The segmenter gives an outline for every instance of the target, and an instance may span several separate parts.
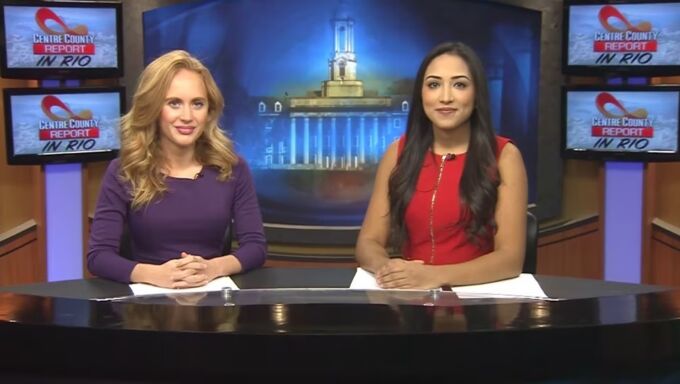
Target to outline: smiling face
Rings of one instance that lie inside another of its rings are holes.
[[[167,151],[194,149],[196,142],[203,132],[208,116],[208,98],[205,84],[201,75],[196,72],[181,68],[174,77],[166,93],[164,102],[158,122],[161,148]]]
[[[470,117],[474,109],[475,99],[475,92],[473,79],[467,64],[459,55],[443,54],[433,59],[425,70],[422,89],[422,98],[424,112],[431,122],[434,129],[443,130],[453,130],[461,127],[469,130],[470,124]]]

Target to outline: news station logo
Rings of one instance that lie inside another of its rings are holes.
[[[33,35],[33,55],[44,55],[39,58],[35,66],[80,67],[84,67],[90,64],[92,57],[95,53],[94,35],[90,34],[86,25],[78,25],[71,27],[58,15],[54,11],[49,8],[44,7],[37,10],[35,16],[35,20],[39,28],[44,33],[38,33]],[[48,24],[55,25],[56,29],[49,27]]]
[[[73,112],[65,102],[53,95],[46,95],[41,102],[41,109],[45,115],[50,120],[40,120],[39,135],[39,141],[48,141],[43,146],[42,153],[66,151],[90,150],[97,144],[95,139],[99,138],[99,121],[93,118],[91,110],[87,109],[82,110],[78,113]],[[59,113],[54,113],[57,109]]]
[[[598,13],[599,22],[605,31],[596,33],[593,43],[593,52],[601,53],[595,61],[599,64],[609,64],[613,61],[623,64],[647,64],[653,59],[653,53],[657,52],[659,32],[653,30],[651,22],[642,20],[634,23],[617,8],[611,5],[604,5]],[[617,27],[613,23],[622,26]]]
[[[638,108],[631,111],[613,95],[607,92],[600,92],[595,99],[595,105],[601,115],[592,118],[591,131],[591,136],[598,138],[594,145],[594,148],[608,148],[612,146],[619,148],[636,149],[641,150],[646,148],[650,144],[650,139],[654,137],[653,121],[648,116],[648,111],[643,108]]]

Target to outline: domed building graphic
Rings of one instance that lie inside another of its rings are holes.
[[[322,81],[319,89],[308,91],[306,95],[285,95],[281,97],[256,97],[258,126],[264,129],[262,158],[254,160],[254,167],[264,169],[291,170],[328,170],[341,171],[374,170],[387,146],[404,132],[409,106],[409,95],[379,95],[377,91],[367,90],[359,76],[360,62],[355,51],[354,22],[342,2],[330,22],[333,31],[332,54],[328,61],[328,78]]]

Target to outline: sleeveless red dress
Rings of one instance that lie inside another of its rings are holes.
[[[461,216],[461,210],[459,198],[459,185],[466,159],[466,154],[460,154],[445,161],[442,167],[442,156],[429,152],[425,157],[413,196],[407,207],[405,214],[406,229],[409,236],[403,247],[404,258],[411,260],[421,260],[428,264],[455,264],[471,260],[493,250],[493,240],[479,245],[474,244],[467,239]],[[496,136],[498,155],[510,140],[504,137]],[[405,142],[405,135],[399,139],[399,154],[403,149]],[[438,183],[441,166],[441,177]]]

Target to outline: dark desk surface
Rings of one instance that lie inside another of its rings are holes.
[[[350,284],[356,269],[335,268],[331,269],[315,268],[262,268],[245,274],[232,276],[233,281],[242,289],[269,288],[347,288]],[[537,280],[546,294],[550,297],[572,299],[637,294],[662,291],[673,289],[660,286],[632,284],[566,277],[535,275]],[[6,291],[10,292],[49,297],[84,299],[101,299],[105,298],[127,296],[133,294],[128,285],[96,278],[88,279],[71,280],[56,282],[0,287],[0,292]]]
[[[198,301],[215,296],[214,305],[195,305],[191,298],[169,299],[157,303],[86,300],[130,295],[128,286],[98,279],[69,281],[0,288],[0,379],[46,377],[58,372],[64,379],[92,382],[99,380],[205,380],[223,377],[273,375],[322,375],[331,379],[378,374],[387,379],[432,376],[500,381],[566,378],[573,379],[649,379],[650,371],[664,380],[680,371],[680,291],[661,287],[546,276],[535,277],[548,296],[567,299],[559,301],[458,300],[444,305],[414,301],[370,301],[373,305],[353,302],[312,303],[266,302],[234,306],[219,299],[220,291],[198,297]],[[262,269],[232,278],[242,290],[261,288],[346,288],[354,275],[354,269]],[[372,295],[362,291],[352,295]]]

